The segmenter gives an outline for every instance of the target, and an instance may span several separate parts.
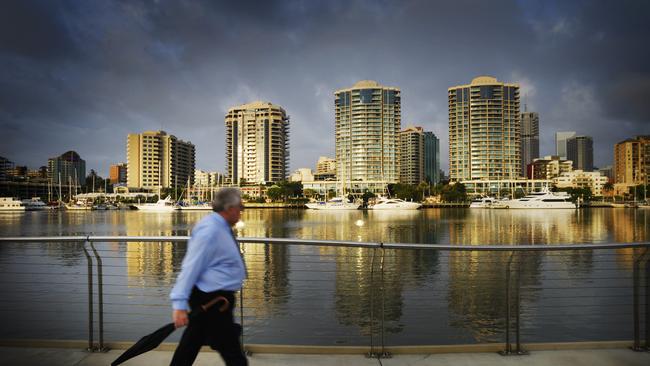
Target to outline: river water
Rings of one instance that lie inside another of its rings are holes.
[[[424,344],[459,344],[503,341],[507,263],[511,259],[521,284],[522,339],[526,342],[630,339],[632,335],[632,267],[634,251],[625,248],[620,250],[531,253],[511,258],[509,252],[441,252],[430,250],[384,250],[350,248],[247,244],[243,246],[250,274],[243,293],[245,342],[285,344],[365,345],[382,337],[387,345]],[[344,211],[334,212],[288,209],[250,209],[243,212],[244,227],[237,230],[237,236],[467,245],[512,244],[624,243],[650,241],[650,210],[596,208],[579,210],[506,210],[430,209],[407,212]],[[81,243],[5,243],[0,246],[0,290],[6,297],[0,304],[1,338],[85,339],[87,335],[87,260]],[[186,249],[186,243],[96,243],[103,264],[105,339],[109,341],[133,341],[168,321],[171,313],[167,298]],[[186,235],[205,212],[150,213],[134,211],[95,211],[91,212],[31,212],[0,215],[0,236],[105,235]],[[97,305],[96,270],[94,266],[94,309]],[[170,340],[178,339],[179,331]]]

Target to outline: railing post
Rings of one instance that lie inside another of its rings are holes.
[[[514,254],[512,251],[508,260],[506,268],[505,291],[506,308],[505,321],[505,349],[498,352],[503,356],[510,355],[512,351],[511,349],[510,336],[510,319],[511,315],[510,313],[511,309],[510,302],[510,290],[511,268],[512,261]]]
[[[528,352],[522,349],[520,339],[520,302],[521,274],[522,270],[521,261],[521,256],[517,253],[512,251],[508,260],[506,271],[506,290],[505,288],[506,304],[505,349],[499,352],[502,356],[523,355],[528,355]],[[517,269],[514,293],[515,329],[515,338],[516,348],[513,352],[510,338],[510,334],[511,330],[510,321],[512,311],[511,306],[510,292],[512,272],[512,264],[514,256],[517,256]]]
[[[102,352],[106,352],[110,349],[104,346],[104,334],[103,311],[103,277],[102,262],[101,258],[92,241],[88,238],[87,240],[90,244],[92,250],[95,256],[97,265],[98,287],[98,316],[99,338],[98,351]]]
[[[95,350],[93,342],[93,300],[92,265],[92,260],[86,248],[87,240],[82,243],[83,250],[87,260],[87,274],[88,296],[88,346],[86,350],[90,352],[94,352]]]
[[[515,319],[516,323],[516,349],[514,354],[519,355],[528,355],[528,352],[523,350],[521,347],[520,337],[520,333],[521,325],[520,326],[521,300],[520,296],[521,288],[522,264],[522,257],[518,252],[517,259],[517,278],[515,291],[516,291],[515,297],[516,305],[515,303],[516,317]]]
[[[252,355],[251,351],[245,349],[244,336],[244,287],[243,284],[240,290],[240,299],[239,303],[240,307],[240,319],[241,331],[240,340],[242,351],[248,356]],[[238,241],[240,248],[240,253],[243,259],[244,258],[245,252],[244,243],[239,241]],[[268,243],[264,245],[269,245]],[[248,281],[248,279],[245,280]]]
[[[374,315],[374,265],[376,248],[372,248],[371,251],[372,255],[371,255],[370,278],[370,283],[369,287],[370,293],[370,349],[366,356],[368,358],[372,358],[376,357],[377,353],[375,352],[374,345],[374,320],[375,322]]]
[[[646,256],[648,252],[646,248],[640,256],[636,257],[636,249],[633,252],[635,256],[633,262],[633,310],[634,332],[634,342],[632,348],[632,350],[639,352],[648,351],[650,348],[648,341],[650,338],[650,332],[648,324],[650,324],[648,317],[650,314],[650,305],[647,303],[650,296],[648,292],[649,285],[650,271],[648,267],[648,260],[645,264],[645,295],[646,299],[645,314],[646,325],[645,328],[645,343],[644,347],[641,346],[640,327],[640,269],[640,265],[642,261]]]
[[[650,353],[650,260],[646,260],[645,265],[645,350]]]
[[[385,350],[385,341],[384,339],[385,327],[384,323],[385,319],[385,300],[386,296],[385,292],[384,269],[385,250],[382,243],[380,243],[380,247],[381,257],[380,261],[381,287],[381,298],[382,302],[381,317],[381,352],[377,358],[391,358],[391,354]]]

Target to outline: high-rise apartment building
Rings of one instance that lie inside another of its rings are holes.
[[[567,139],[577,136],[575,131],[563,131],[561,132],[555,132],[556,153],[555,155],[560,157],[563,159],[567,159]]]
[[[424,134],[424,180],[431,184],[437,184],[441,181],[440,158],[440,143],[438,138],[433,132],[425,131]]]
[[[109,179],[111,184],[127,184],[127,163],[120,163],[118,164],[114,164],[110,165],[109,174]]]
[[[637,136],[632,139],[627,139],[616,144],[614,150],[614,177],[617,184],[633,185],[646,184],[650,181],[650,135],[645,136]]]
[[[127,139],[127,187],[154,189],[162,188],[182,187],[193,184],[195,164],[195,146],[190,142],[183,141],[163,131],[146,131],[139,134],[128,134]]]
[[[231,108],[225,117],[226,138],[227,175],[231,184],[278,182],[286,179],[288,170],[289,152],[289,117],[283,108],[268,102],[257,101]]]
[[[424,132],[422,127],[408,127],[400,132],[400,144],[399,148],[400,170],[400,182],[407,184],[417,185],[425,180],[424,171]]]
[[[375,81],[364,80],[358,82],[350,88],[335,91],[335,136],[337,171],[337,179],[345,181],[374,181],[397,182],[399,178],[399,135],[401,127],[401,93],[399,88],[382,86]]]
[[[86,171],[86,165],[85,160],[81,159],[78,153],[74,151],[69,151],[57,157],[48,159],[48,165],[47,169],[48,179],[54,184],[59,184],[59,178],[62,185],[72,185],[81,186],[85,185]]]
[[[522,174],[525,174],[527,166],[533,162],[533,160],[539,157],[539,114],[535,112],[524,112],[521,116],[521,144],[522,166]]]
[[[490,180],[515,179],[521,176],[521,147],[520,138],[521,132],[519,90],[518,84],[499,82],[495,77],[481,76],[472,80],[471,84],[452,87],[448,89],[449,119],[449,147],[450,177],[451,181],[474,180]]]
[[[581,170],[587,172],[591,172],[593,169],[593,139],[589,136],[573,136],[575,137],[568,138],[566,142],[567,152],[567,159],[573,161],[573,170]]]

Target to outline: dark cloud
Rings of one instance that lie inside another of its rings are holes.
[[[649,33],[649,3],[636,1],[457,1],[451,2],[411,1],[132,1],[105,2],[10,1],[3,3],[0,20],[0,126],[3,136],[0,155],[34,167],[45,164],[47,158],[75,148],[91,167],[106,173],[108,164],[125,160],[126,133],[162,128],[197,145],[198,168],[224,171],[223,117],[229,107],[261,98],[283,106],[291,116],[291,169],[314,165],[319,155],[334,155],[333,91],[363,79],[372,79],[403,89],[403,125],[417,124],[435,132],[442,139],[442,167],[447,167],[447,87],[470,82],[476,75],[489,74],[505,81],[521,82],[528,109],[541,112],[542,154],[552,153],[554,131],[571,130],[594,136],[597,165],[611,164],[613,143],[635,134],[648,133],[649,70],[647,40]]]

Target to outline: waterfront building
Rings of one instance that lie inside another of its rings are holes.
[[[500,180],[473,180],[459,181],[465,186],[468,196],[512,197],[516,191],[520,195],[521,195],[550,188],[553,180],[543,179],[510,179]]]
[[[139,134],[129,134],[127,138],[127,186],[134,188],[154,189],[163,188],[177,188],[186,186],[189,180],[191,186],[194,177],[195,163],[195,146],[190,142],[186,142],[168,134],[164,131],[146,131]]]
[[[401,183],[416,185],[425,180],[424,171],[424,132],[422,127],[408,127],[400,132],[399,158],[400,160],[400,174],[399,179]]]
[[[227,179],[233,184],[278,182],[286,179],[287,175],[289,156],[289,117],[283,108],[268,102],[258,101],[230,108],[225,118],[226,132]]]
[[[625,193],[633,186],[642,184],[646,185],[650,183],[650,135],[638,136],[634,138],[627,139],[616,144],[614,150],[614,176],[616,191],[620,193]]]
[[[602,175],[607,177],[609,181],[613,183],[615,181],[614,174],[614,169],[612,165],[608,165],[608,166],[601,168],[598,169],[598,170],[601,174]]]
[[[127,163],[120,163],[118,164],[114,164],[110,165],[109,172],[109,179],[111,184],[127,184]]]
[[[377,195],[386,195],[387,189],[387,183],[384,181],[343,181],[331,180],[327,181],[323,180],[317,180],[313,181],[302,181],[303,191],[309,189],[314,191],[319,195],[325,197],[329,194],[338,195],[344,187],[346,195],[350,194],[357,197],[361,197],[367,190]]]
[[[336,174],[336,160],[325,156],[320,156],[316,165],[316,173],[319,174]]]
[[[561,174],[573,171],[573,162],[558,156],[553,155],[535,159],[527,168],[527,177],[533,179],[541,179],[550,180],[561,175]]]
[[[472,80],[471,84],[455,86],[448,89],[449,120],[449,146],[450,180],[455,181],[480,180],[499,180],[516,179],[521,176],[520,125],[520,116],[519,88],[518,84],[500,82],[495,78],[488,76],[481,76]]]
[[[4,179],[9,174],[7,173],[15,167],[15,163],[3,157],[0,157],[0,179]]]
[[[73,184],[77,186],[81,186],[85,185],[86,171],[86,162],[81,158],[77,152],[73,151],[68,151],[60,156],[48,159],[48,179],[54,184],[58,184],[60,178],[62,184]]]
[[[567,159],[573,161],[573,168],[577,170],[581,170],[589,172],[593,170],[593,139],[589,136],[573,136],[575,137],[568,138],[566,142],[567,154]]]
[[[294,173],[290,175],[289,180],[293,182],[297,182],[314,181],[315,179],[313,172],[310,168],[299,168],[301,169],[297,169]]]
[[[48,178],[48,170],[47,166],[41,166],[40,168],[36,169],[31,169],[27,170],[26,176],[31,179],[43,180],[47,180]]]
[[[521,144],[522,166],[522,173],[525,173],[528,165],[532,163],[534,159],[539,158],[539,114],[535,112],[524,112],[521,116]]]
[[[554,178],[553,181],[554,185],[558,188],[589,188],[594,196],[603,196],[603,187],[608,182],[608,178],[599,172],[588,172],[581,170],[574,170],[572,171],[563,173],[559,176]]]
[[[352,87],[335,91],[335,138],[337,170],[337,179],[347,181],[376,181],[397,182],[399,178],[399,134],[401,127],[401,93],[399,88],[383,86],[375,81],[365,80],[358,82]]]
[[[577,136],[575,131],[563,131],[555,133],[556,152],[555,154],[563,159],[567,159],[567,139]]]
[[[437,184],[441,181],[440,158],[440,142],[437,136],[433,132],[425,131],[424,134],[424,180],[431,184]]]
[[[27,166],[23,166],[17,165],[7,171],[7,175],[13,177],[18,177],[25,178],[27,175],[28,170]]]

